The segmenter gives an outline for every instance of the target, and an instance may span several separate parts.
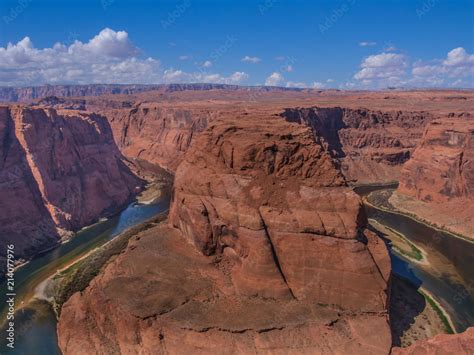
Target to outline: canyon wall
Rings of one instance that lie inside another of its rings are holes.
[[[286,109],[280,114],[289,121],[311,126],[315,139],[321,141],[341,170],[348,183],[371,183],[392,182],[398,180],[401,167],[410,157],[423,132],[425,125],[435,117],[427,112],[394,111],[387,112],[335,107],[331,108],[311,108]],[[98,110],[108,117],[118,146],[127,157],[143,159],[160,165],[171,171],[175,170],[192,141],[194,135],[204,130],[215,117],[228,114],[242,115],[249,108],[243,107],[226,108],[214,107],[206,108],[199,105],[162,105],[155,103],[136,103],[131,109],[101,107],[90,102],[87,108]],[[268,115],[281,113],[264,110]],[[118,102],[112,102],[110,106],[117,106]],[[258,112],[253,107],[250,112]]]
[[[175,171],[184,154],[190,145],[194,134],[201,131],[207,126],[210,115],[209,111],[205,109],[194,109],[163,107],[153,103],[139,103],[130,109],[106,109],[104,113],[111,124],[116,142],[123,154],[132,159],[141,159],[160,166],[170,171]]]
[[[389,201],[397,207],[406,212],[414,214],[423,219],[474,239],[474,210],[465,207],[472,205],[474,198],[474,119],[468,116],[438,119],[430,123],[426,129],[421,140],[412,157],[403,167],[397,192]]]
[[[176,170],[172,204],[168,224],[159,225],[139,234],[130,241],[127,249],[108,264],[83,292],[74,294],[63,306],[58,327],[59,341],[62,352],[159,354],[164,353],[284,353],[291,349],[299,353],[390,353],[391,339],[387,313],[390,263],[385,245],[365,228],[366,220],[359,197],[347,185],[343,175],[329,152],[309,127],[286,121],[278,116],[262,113],[242,114],[214,118],[202,132],[196,134]]]
[[[289,121],[309,125],[315,133],[316,139],[320,139],[327,147],[333,157],[339,161],[341,170],[349,182],[360,183],[371,183],[392,182],[398,180],[401,167],[409,158],[421,136],[425,125],[434,118],[432,114],[426,112],[392,111],[383,112],[364,109],[354,109],[337,107],[331,108],[312,107],[306,108],[286,109],[282,115]]]
[[[66,231],[75,230],[92,223],[102,216],[107,216],[116,212],[128,202],[141,187],[143,182],[135,176],[122,161],[122,156],[115,145],[110,127],[105,117],[99,115],[72,111],[58,112],[53,109],[44,109],[40,107],[14,106],[0,106],[0,195],[0,237],[1,245],[15,244],[15,258],[27,258],[46,248],[56,245]]]

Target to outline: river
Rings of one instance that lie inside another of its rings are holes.
[[[15,290],[16,294],[15,301],[17,305],[25,304],[15,314],[15,348],[11,351],[5,344],[6,329],[2,329],[2,337],[0,354],[49,355],[61,354],[58,345],[56,331],[56,318],[53,310],[49,303],[33,298],[35,290],[40,283],[68,264],[109,241],[128,228],[135,226],[167,210],[169,206],[169,193],[164,193],[155,203],[149,204],[132,203],[119,214],[105,221],[97,223],[80,231],[68,242],[34,259],[15,271]],[[2,324],[6,314],[5,301],[3,298],[1,312],[2,318]],[[2,295],[6,294],[6,283],[1,284]]]
[[[407,216],[383,210],[364,204],[368,218],[391,228],[404,236],[418,247],[426,252],[429,264],[417,263],[392,249],[390,250],[392,265],[392,269],[395,274],[408,280],[416,286],[421,286],[428,291],[450,316],[457,332],[462,332],[468,327],[474,325],[474,269],[471,264],[474,259],[474,243],[457,237],[451,234],[432,227]],[[366,196],[375,190],[388,189],[393,190],[394,186],[366,186],[354,188],[359,195]]]

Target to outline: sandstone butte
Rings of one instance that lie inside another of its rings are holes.
[[[392,344],[387,314],[390,262],[385,244],[365,228],[366,221],[360,199],[346,184],[344,177],[324,145],[316,140],[310,127],[287,121],[282,117],[256,113],[250,117],[243,114],[232,119],[216,118],[193,141],[176,170],[172,203],[168,223],[138,235],[125,252],[111,262],[84,292],[74,294],[63,307],[58,327],[61,350],[67,355],[82,351],[88,353],[242,353],[291,351],[301,353],[330,352],[352,353],[357,352],[388,353]]]
[[[89,113],[68,111],[64,112],[36,107],[13,105],[0,107],[0,167],[0,245],[15,244],[15,257],[26,259],[43,250],[57,245],[66,231],[76,230],[95,221],[100,217],[109,215],[124,207],[133,197],[143,183],[126,166],[113,140],[112,132],[105,117]]]
[[[473,206],[474,192],[474,117],[465,115],[461,117],[452,117],[435,120],[428,125],[418,146],[415,150],[413,156],[403,167],[400,179],[400,184],[396,195],[389,200],[398,208],[404,211],[417,216],[429,222],[474,239],[474,210]]]

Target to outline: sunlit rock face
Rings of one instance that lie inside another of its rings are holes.
[[[473,162],[474,154],[474,118],[449,118],[441,119],[431,122],[426,129],[420,143],[414,153],[412,159],[404,165],[400,182],[399,192],[406,195],[411,196],[423,201],[432,201],[436,202],[447,201],[454,198],[474,198],[474,166]]]
[[[428,125],[421,140],[412,157],[404,166],[401,174],[399,187],[396,194],[390,199],[391,203],[401,210],[415,215],[428,222],[461,234],[474,240],[474,212],[472,208],[466,208],[474,203],[474,121],[472,117],[464,115],[460,117],[452,117],[435,120]]]
[[[126,251],[113,260],[91,283],[85,291],[74,295],[63,305],[58,330],[61,350],[67,355],[79,352],[152,354],[161,353],[241,353],[284,352],[291,348],[300,353],[353,353],[363,351],[389,354],[391,339],[387,314],[390,262],[385,245],[365,229],[366,221],[359,197],[350,189],[334,158],[315,136],[311,128],[264,113],[254,113],[213,119],[201,133],[196,134],[176,170],[169,222],[143,232],[132,238]]]

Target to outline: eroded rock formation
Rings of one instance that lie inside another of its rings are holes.
[[[106,110],[106,115],[113,129],[116,142],[122,153],[131,158],[145,160],[151,163],[157,164],[171,171],[175,171],[184,154],[190,145],[194,134],[201,131],[206,127],[211,116],[208,110],[202,109],[193,110],[167,107],[162,107],[156,104],[138,103],[131,109]]]
[[[15,258],[27,258],[42,250],[58,243],[64,231],[77,229],[93,222],[100,217],[114,213],[130,200],[141,186],[143,182],[132,174],[122,161],[122,157],[113,140],[111,129],[105,117],[93,114],[79,113],[73,111],[59,112],[53,109],[45,109],[38,107],[14,106],[0,106],[0,199],[2,203],[0,207],[0,239],[2,246],[11,243],[15,244]]]
[[[426,124],[434,118],[430,113],[424,112],[396,111],[388,111],[384,112],[365,109],[356,109],[335,107],[331,108],[304,108],[288,109],[282,114],[288,121],[308,124],[313,130],[317,139],[321,139],[333,157],[339,160],[341,169],[348,181],[360,183],[390,182],[398,180],[400,169],[403,163],[407,161],[420,138]]]
[[[300,353],[389,353],[391,342],[387,313],[387,295],[390,273],[390,263],[385,245],[364,228],[366,222],[359,197],[350,189],[330,153],[309,127],[262,113],[214,120],[192,142],[176,172],[174,194],[168,225],[161,225],[140,234],[130,242],[127,250],[112,261],[92,282],[84,292],[75,294],[63,307],[58,328],[61,350],[66,354],[85,353],[269,353],[293,351]]]
[[[460,334],[454,334],[450,335],[446,334],[441,334],[427,340],[419,341],[407,348],[394,348],[391,353],[394,355],[406,355],[429,354],[446,354],[467,355],[472,354],[474,347],[474,328],[472,327]]]
[[[430,123],[412,157],[404,166],[401,174],[399,187],[396,194],[389,200],[397,207],[438,225],[474,238],[474,209],[465,207],[472,205],[474,198],[474,119],[468,116],[464,117],[447,118],[436,120]]]

